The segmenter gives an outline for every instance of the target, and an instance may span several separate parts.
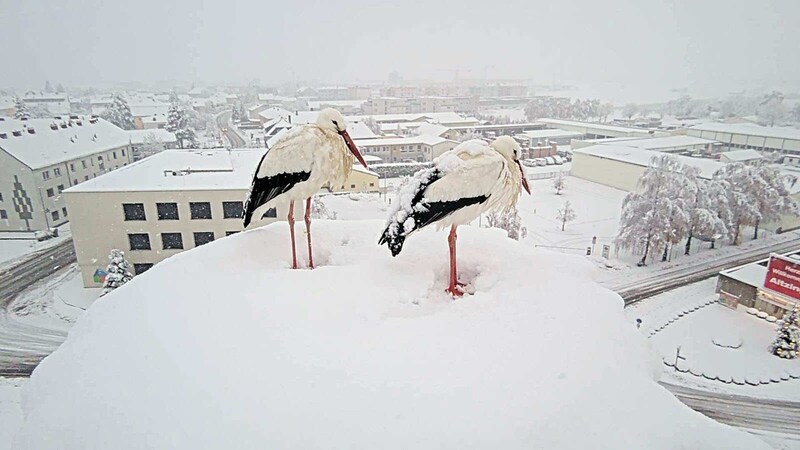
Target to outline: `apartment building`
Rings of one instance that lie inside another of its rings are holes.
[[[129,136],[125,131],[102,119],[76,116],[68,116],[49,119],[0,119],[0,231],[37,231],[61,225],[69,220],[69,210],[61,194],[64,190],[131,163],[133,159]]]
[[[422,97],[373,97],[366,101],[362,106],[362,113],[368,115],[403,114],[434,112],[476,112],[479,108],[479,97],[475,96],[447,97],[437,96],[426,96]]]
[[[377,156],[387,163],[396,162],[425,162],[430,161],[458,145],[457,141],[447,139],[439,136],[426,135],[392,138],[363,139],[355,142],[362,154]]]

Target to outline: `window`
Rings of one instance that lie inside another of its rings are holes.
[[[77,179],[73,179],[73,185],[77,185],[78,184],[78,180]]]
[[[197,247],[208,243],[214,241],[214,232],[194,232],[193,235],[196,248]]]
[[[116,151],[114,151],[112,152],[113,158],[113,159],[117,159],[117,156]]]
[[[356,185],[355,184],[351,184],[350,187],[352,189],[356,187]]]
[[[238,233],[238,231],[226,231],[226,236],[230,236],[234,234]]]
[[[50,179],[50,175],[49,171],[43,171],[42,174],[43,179],[46,180]]]
[[[157,203],[158,220],[179,220],[178,208],[176,203]]]
[[[0,195],[0,201],[3,201],[3,197],[1,192]]]
[[[53,188],[49,188],[46,190],[47,196],[48,197],[53,197],[54,195],[54,190]]]
[[[151,246],[149,236],[149,234],[145,233],[136,233],[132,234],[128,234],[130,250],[150,250]]]
[[[61,176],[61,173],[60,168],[53,168],[54,176]]]
[[[89,176],[87,175],[85,176],[84,177],[84,181],[88,181],[89,180]]]
[[[82,168],[85,169],[87,168],[87,165],[85,160],[83,160],[81,161],[82,165]]]
[[[62,207],[62,213],[64,217],[67,217],[68,215],[67,209],[66,207]]]
[[[126,221],[141,221],[146,220],[146,216],[144,206],[142,203],[129,203],[127,204],[123,204],[124,215]]]
[[[153,267],[153,263],[133,263],[135,275],[139,275],[147,271],[148,270]]]
[[[74,163],[70,163],[69,166],[70,166],[70,170],[73,172],[75,172],[75,167]]]
[[[369,183],[370,188],[371,187],[374,187],[374,183]]]
[[[8,218],[7,211],[3,209],[1,210],[0,211],[0,219],[6,219]]]
[[[60,216],[59,211],[52,211],[51,214],[52,220],[57,221],[55,220],[59,220]]]
[[[99,155],[97,158],[98,161],[101,162],[103,161],[103,159],[102,155]]]
[[[182,237],[181,233],[161,233],[162,243],[162,247],[164,250],[169,249],[183,249]]]
[[[59,193],[63,192],[64,188],[64,185],[62,184],[58,185],[57,188]]]
[[[94,166],[95,164],[93,159],[90,159],[91,165]]]
[[[224,218],[243,218],[243,202],[237,201],[228,201],[223,203],[223,212]]]
[[[126,156],[126,152],[125,149],[122,149],[121,152],[122,156]]]
[[[265,217],[275,218],[277,217],[277,213],[275,208],[269,208],[262,216],[262,218]]]
[[[190,213],[191,219],[211,219],[211,208],[209,202],[190,202]]]

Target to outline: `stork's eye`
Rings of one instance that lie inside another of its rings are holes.
[[[338,122],[336,120],[332,120],[332,123],[336,126],[338,127]]]

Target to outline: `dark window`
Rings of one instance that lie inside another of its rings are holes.
[[[60,211],[53,211],[51,212],[52,220],[59,220],[60,217],[59,212]]]
[[[374,183],[369,183],[370,188],[371,187],[374,187]]]
[[[275,208],[270,208],[261,216],[264,217],[275,218],[277,217],[277,213]]]
[[[69,166],[70,166],[70,170],[73,172],[75,172],[75,168],[74,163],[70,163]]]
[[[144,206],[142,203],[132,203],[134,204],[127,203],[129,204],[123,204],[124,215],[126,221],[141,221],[146,220],[146,216]]]
[[[84,160],[81,161],[82,165],[82,168],[86,169],[87,167],[86,161]]]
[[[0,195],[0,201],[3,201],[3,196],[1,192]]]
[[[45,191],[47,192],[47,197],[52,197],[54,196],[54,192],[53,188],[49,188]]]
[[[126,156],[126,152],[125,149],[122,149],[121,152],[122,152],[122,156]]]
[[[190,202],[190,211],[191,219],[211,219],[211,208],[209,202]]]
[[[135,234],[128,234],[129,242],[131,250],[150,250],[151,246],[148,233],[137,233]]]
[[[6,219],[8,218],[6,210],[0,210],[0,219]]]
[[[223,210],[224,218],[243,218],[243,202],[237,201],[228,201],[223,203]]]
[[[161,233],[162,243],[163,249],[183,249],[182,237],[181,233]]]
[[[57,188],[59,193],[63,192],[64,188],[64,185],[62,184],[58,185]]]
[[[179,220],[178,208],[176,203],[157,203],[157,211],[159,220]]]
[[[78,180],[77,179],[73,179],[73,185],[74,185],[78,184]]]
[[[53,171],[54,171],[54,175],[56,176],[60,176],[61,174],[60,168],[54,168]]]
[[[153,263],[133,263],[135,275],[139,275],[147,271],[148,270],[153,267]]]
[[[117,157],[116,151],[114,151],[113,153],[112,151],[113,157],[113,159],[116,159]]]
[[[240,231],[226,231],[226,236],[230,236],[239,232]]]
[[[89,176],[87,174],[85,177],[84,175],[84,180],[87,181],[89,180]]]
[[[98,161],[103,161],[103,159],[102,155],[101,155],[97,157]]]
[[[67,217],[68,215],[67,208],[65,207],[62,208],[62,213],[64,217]]]
[[[351,184],[350,187],[351,189],[356,187],[356,185],[355,184]]]
[[[214,232],[194,232],[193,235],[194,237],[195,247],[214,241]]]

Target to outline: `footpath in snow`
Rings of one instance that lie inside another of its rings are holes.
[[[316,270],[290,271],[287,224],[279,223],[229,237],[172,257],[92,305],[72,329],[65,343],[37,367],[23,392],[22,407],[26,415],[13,449],[159,448],[546,448],[749,449],[768,448],[761,440],[693,412],[656,383],[661,365],[623,313],[621,298],[591,281],[592,264],[583,258],[537,250],[507,238],[502,231],[464,227],[459,234],[460,275],[474,293],[456,301],[443,294],[447,279],[447,248],[445,233],[427,229],[411,237],[397,259],[375,244],[383,221],[315,221]]]

